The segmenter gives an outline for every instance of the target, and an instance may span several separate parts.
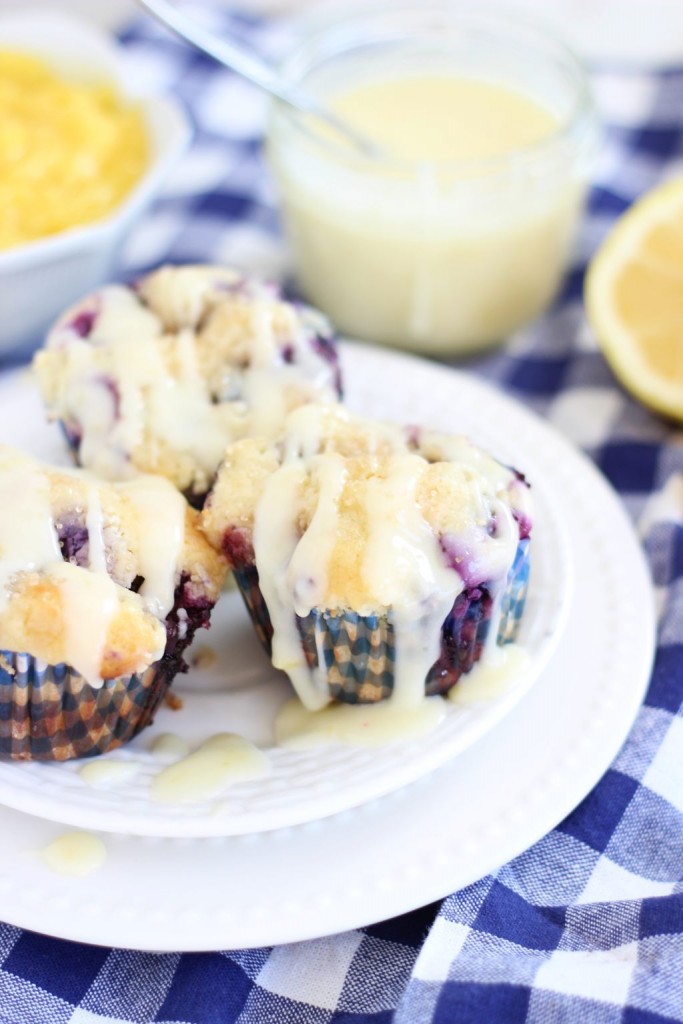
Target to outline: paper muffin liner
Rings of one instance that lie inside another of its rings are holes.
[[[324,657],[330,698],[344,703],[371,703],[390,697],[394,683],[395,641],[393,624],[387,614],[362,616],[352,611],[313,610],[308,616],[296,618],[306,662],[313,670],[319,666],[319,651]],[[502,645],[513,641],[517,635],[524,609],[529,579],[529,539],[523,539],[519,543],[498,609],[486,585],[468,588],[458,596],[442,627],[440,656],[430,670],[425,681],[425,694],[430,695],[446,693],[480,658],[489,634],[494,614],[499,614],[496,643]],[[235,570],[235,579],[260,640],[267,653],[271,656],[272,624],[260,587],[257,569],[251,565]]]
[[[173,678],[163,660],[149,667],[145,672],[104,681],[101,687],[93,686],[69,666],[46,664],[29,655],[3,651],[0,655],[0,758],[16,760],[41,760],[62,761],[105,753],[127,742],[150,723]]]
[[[127,742],[153,721],[155,713],[176,675],[187,670],[183,655],[198,628],[208,627],[214,602],[194,592],[188,576],[183,574],[176,589],[174,604],[165,621],[167,639],[163,655],[143,672],[103,681],[101,686],[92,686],[77,671],[65,664],[50,665],[26,653],[0,651],[0,760],[29,760],[61,761],[103,754]]]

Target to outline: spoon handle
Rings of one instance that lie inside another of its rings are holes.
[[[320,118],[349,138],[357,148],[368,153],[374,148],[368,141],[319,103],[308,93],[280,76],[274,68],[260,58],[231,40],[217,36],[199,25],[168,0],[137,0],[149,13],[179,36],[251,82],[295,109]]]

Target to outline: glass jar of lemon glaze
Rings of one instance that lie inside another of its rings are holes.
[[[372,141],[375,149],[368,155],[319,121],[277,104],[271,110],[267,148],[279,187],[299,285],[305,296],[331,317],[340,331],[355,337],[439,355],[464,353],[502,341],[547,306],[561,278],[582,201],[596,130],[585,71],[573,53],[543,29],[502,11],[468,9],[447,0],[374,0],[312,17],[282,69]]]

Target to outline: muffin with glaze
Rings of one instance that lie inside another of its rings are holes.
[[[332,331],[327,321],[312,308],[285,302],[276,288],[220,266],[164,266],[131,286],[111,285],[90,296],[64,314],[49,333],[45,347],[34,359],[40,387],[49,417],[60,421],[78,463],[106,479],[121,480],[140,472],[159,474],[170,480],[196,506],[201,507],[227,444],[247,435],[274,435],[281,427],[287,413],[303,403],[337,401],[340,391],[339,371]]]
[[[0,445],[0,758],[61,760],[103,753],[125,742],[151,722],[155,711],[176,673],[184,670],[183,653],[198,628],[207,626],[225,573],[225,560],[211,548],[198,528],[198,514],[168,481],[151,475],[116,484],[104,483],[82,471],[50,468],[11,448]]]
[[[211,543],[227,557],[261,639],[276,666],[288,674],[303,703],[313,711],[331,700],[367,704],[387,698],[411,707],[427,695],[446,692],[483,656],[488,644],[501,645],[515,639],[523,611],[529,571],[530,500],[525,479],[463,438],[357,419],[341,407],[311,405],[292,412],[279,439],[243,439],[230,445],[202,515],[202,526]]]

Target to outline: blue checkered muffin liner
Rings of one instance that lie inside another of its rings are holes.
[[[362,616],[353,611],[315,610],[304,617],[297,616],[297,625],[307,663],[312,670],[318,669],[320,652],[324,659],[330,698],[345,703],[371,703],[390,697],[394,683],[395,639],[390,613]],[[466,589],[458,597],[442,626],[440,655],[425,679],[426,695],[445,694],[480,658],[489,634],[496,604],[486,585]],[[501,645],[514,641],[519,631],[528,588],[530,564],[528,538],[520,541],[501,599],[497,643]],[[235,571],[235,578],[260,640],[270,657],[273,626],[259,585],[258,572],[254,566],[245,566]]]
[[[61,761],[102,754],[124,744],[150,723],[171,682],[173,674],[163,658],[142,673],[104,681],[101,687],[92,686],[76,671],[65,665],[48,665],[27,654],[0,651],[0,759]]]

